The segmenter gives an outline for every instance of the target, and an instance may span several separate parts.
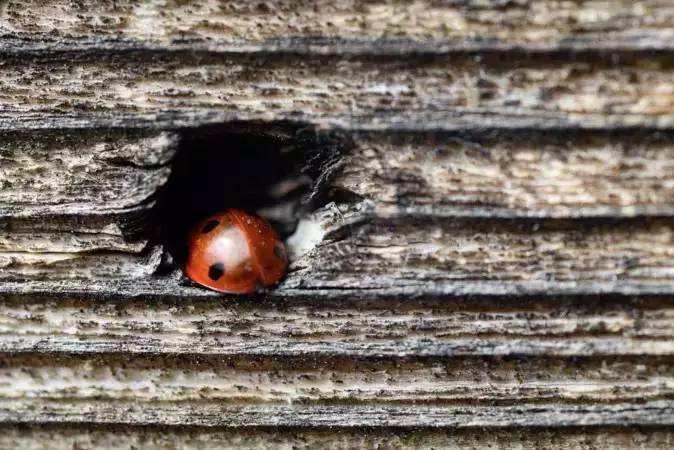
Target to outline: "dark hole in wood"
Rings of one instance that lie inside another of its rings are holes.
[[[236,122],[182,130],[180,147],[173,163],[171,176],[159,200],[158,208],[162,242],[171,257],[170,268],[183,265],[186,255],[186,237],[193,224],[211,214],[230,208],[237,208],[256,213],[269,220],[281,237],[285,239],[294,231],[300,216],[327,201],[323,187],[331,169],[336,166],[344,144],[337,136],[318,133],[311,127],[299,124],[281,123],[244,123]]]

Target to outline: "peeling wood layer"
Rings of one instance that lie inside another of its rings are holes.
[[[321,289],[351,286],[365,288],[382,288],[394,286],[421,286],[434,283],[470,281],[533,282],[548,281],[582,283],[621,281],[670,284],[674,268],[671,263],[674,255],[672,225],[669,220],[642,220],[620,223],[587,223],[582,227],[571,221],[522,223],[516,222],[487,222],[467,220],[412,220],[374,221],[343,228],[344,237],[337,235],[326,241],[307,256],[295,263],[296,270],[283,286]]]
[[[0,128],[7,129],[108,126],[121,127],[177,127],[236,120],[293,120],[328,127],[352,129],[385,129],[389,128],[454,130],[478,127],[511,128],[620,128],[639,127],[669,129],[674,123],[674,108],[672,59],[667,55],[608,57],[582,54],[570,60],[555,55],[514,55],[504,60],[503,55],[459,55],[411,58],[350,56],[219,55],[195,52],[134,52],[126,54],[83,55],[6,58],[0,80],[4,96],[0,100]]]
[[[63,278],[78,279],[148,277],[154,272],[159,262],[157,249],[148,248],[148,237],[141,234],[139,229],[146,228],[158,192],[167,181],[170,174],[169,164],[175,153],[178,135],[167,132],[92,131],[83,133],[50,131],[41,133],[4,133],[0,147],[0,269],[0,279],[44,279]]]
[[[160,187],[166,182],[170,172],[169,164],[175,152],[177,135],[166,132],[126,132],[108,131],[74,132],[65,130],[58,132],[3,134],[0,140],[0,215],[13,217],[82,215],[93,216],[117,213],[137,207],[150,201]]]
[[[455,1],[321,1],[317,2],[273,0],[260,3],[204,1],[200,2],[148,1],[141,4],[129,1],[101,1],[87,7],[76,1],[61,0],[44,3],[39,1],[7,1],[0,13],[0,29],[8,38],[12,38],[29,48],[57,48],[65,42],[68,46],[193,48],[236,49],[248,50],[289,48],[325,51],[355,50],[371,52],[389,43],[390,49],[398,52],[407,45],[417,50],[421,47],[427,50],[524,47],[534,49],[671,48],[674,9],[669,2],[661,0],[621,1],[606,2],[590,0],[570,3],[556,0],[503,2]]]
[[[651,215],[672,215],[674,211],[674,140],[671,134],[651,133],[573,133],[565,132],[540,134],[534,131],[512,134],[493,133],[462,136],[439,134],[365,134],[354,137],[355,148],[344,163],[342,172],[333,182],[334,186],[375,202],[377,214],[387,216],[406,214],[448,217],[623,217]]]

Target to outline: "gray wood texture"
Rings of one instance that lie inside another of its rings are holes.
[[[3,1],[0,8],[0,419],[1,448],[247,448],[384,447],[665,448],[673,445],[674,393],[674,8],[670,1],[498,1],[142,2],[79,2]],[[154,228],[157,209],[185,134],[207,124],[259,129],[309,129],[318,136],[334,132],[344,147],[341,159],[320,175],[329,202],[301,215],[297,231],[287,241],[292,261],[289,274],[279,286],[254,296],[224,296],[187,284],[178,271],[164,271],[165,253]]]
[[[527,449],[542,448],[560,448],[565,449],[602,447],[619,448],[666,448],[671,446],[672,436],[671,430],[660,428],[614,427],[570,428],[537,428],[533,434],[525,428],[508,430],[493,428],[487,433],[482,429],[453,429],[427,428],[413,430],[397,428],[352,428],[311,429],[225,428],[145,427],[139,428],[101,426],[89,430],[74,425],[69,427],[29,426],[5,426],[0,436],[0,444],[9,448],[16,446],[32,450],[86,448],[158,449],[175,448],[223,448],[227,449],[256,448],[305,449],[321,447],[338,448],[472,448],[476,447],[505,448],[516,446]]]

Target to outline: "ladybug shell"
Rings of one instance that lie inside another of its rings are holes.
[[[288,263],[284,246],[269,223],[260,217],[235,209],[230,209],[223,212],[214,214],[197,223],[190,232],[188,239],[188,254],[185,270],[186,275],[197,283],[217,291],[227,293],[252,293],[261,285],[266,286],[275,284],[284,276]]]

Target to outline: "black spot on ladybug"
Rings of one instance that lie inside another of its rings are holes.
[[[209,271],[208,274],[209,278],[210,278],[215,281],[219,279],[224,273],[225,272],[223,263],[215,263],[209,267]]]
[[[287,259],[286,251],[281,243],[277,242],[274,247],[274,253],[276,257],[284,261],[288,260]]]
[[[202,233],[206,234],[208,233],[218,226],[219,222],[216,220],[212,220],[207,223],[206,223],[202,229]]]

